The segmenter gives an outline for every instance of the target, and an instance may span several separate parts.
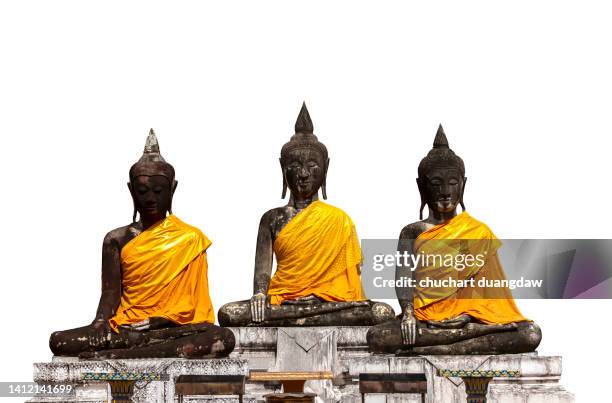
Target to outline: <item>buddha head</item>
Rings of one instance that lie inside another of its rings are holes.
[[[463,160],[450,149],[447,139],[441,124],[436,134],[433,147],[419,165],[417,183],[421,198],[420,219],[423,219],[423,209],[426,204],[434,213],[445,214],[454,212],[459,204],[465,210],[463,199],[464,190],[467,179],[465,175],[465,168]]]
[[[172,199],[177,186],[177,181],[174,179],[175,175],[175,169],[168,163],[164,159],[161,155],[159,145],[153,129],[151,129],[147,138],[143,154],[141,158],[130,168],[128,185],[134,204],[133,220],[135,223],[138,212],[141,217],[146,217],[152,219],[161,219],[165,217],[167,212],[172,213]]]
[[[287,143],[282,147],[280,161],[283,177],[283,186],[282,199],[286,196],[287,186],[290,190],[293,199],[302,200],[310,198],[318,194],[319,187],[321,188],[323,200],[327,198],[326,191],[326,178],[329,161],[327,149],[323,143],[319,142],[317,138],[313,133],[313,124],[304,102],[295,124],[295,133]]]

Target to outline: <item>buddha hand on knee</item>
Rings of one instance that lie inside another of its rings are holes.
[[[89,330],[88,335],[89,343],[90,347],[97,349],[103,349],[107,347],[110,341],[111,329],[109,324],[107,320],[103,319],[96,319],[92,324]]]
[[[416,343],[417,321],[415,317],[411,306],[406,307],[406,308],[400,324],[402,337],[402,341],[404,345],[412,346]]]
[[[251,297],[250,304],[252,321],[256,323],[264,322],[265,318],[265,309],[268,303],[267,296],[263,293],[257,293]]]

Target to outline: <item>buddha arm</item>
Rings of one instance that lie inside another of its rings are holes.
[[[96,315],[94,322],[107,320],[114,315],[119,304],[121,293],[121,274],[120,249],[117,240],[109,233],[105,238],[103,243],[102,258],[102,286],[101,295]]]
[[[406,313],[406,309],[412,310],[413,304],[413,289],[410,287],[396,287],[395,289],[398,300],[401,307],[402,313]],[[412,253],[414,240],[408,226],[401,231],[398,243],[398,250],[402,256],[406,251],[410,256]],[[409,266],[403,265],[396,266],[395,277],[397,281],[403,278],[413,279],[413,272]],[[401,280],[396,283],[402,284]]]
[[[266,294],[270,283],[273,261],[273,245],[271,224],[270,220],[272,216],[267,212],[261,219],[258,233],[256,251],[254,275],[253,292],[254,295],[259,293]]]

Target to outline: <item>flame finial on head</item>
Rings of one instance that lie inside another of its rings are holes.
[[[443,128],[441,124],[440,123],[434,140],[433,147],[434,148],[449,148],[449,144]]]
[[[426,157],[421,160],[418,169],[419,178],[425,176],[430,169],[436,167],[458,168],[462,175],[465,173],[465,168],[463,160],[450,149],[447,137],[441,124],[439,126],[434,140],[433,147],[428,153]]]
[[[295,124],[295,133],[313,134],[314,130],[312,121],[305,103],[304,101],[303,103]]]
[[[153,128],[150,129],[145,145],[144,152],[145,153],[160,153],[160,150],[158,141]]]
[[[161,156],[159,144],[157,138],[153,129],[151,128],[147,137],[143,153],[139,161],[132,165],[129,174],[131,180],[137,176],[143,175],[146,176],[151,176],[158,175],[167,177],[171,184],[174,180],[175,172],[173,167]]]
[[[295,124],[295,133],[287,143],[281,148],[281,161],[285,161],[290,151],[291,151],[297,148],[312,148],[320,152],[326,161],[328,157],[327,149],[324,144],[319,141],[316,135],[314,135],[313,124],[305,102],[303,103]]]

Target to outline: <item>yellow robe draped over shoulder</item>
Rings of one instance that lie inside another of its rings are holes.
[[[270,282],[268,293],[272,304],[279,304],[283,301],[310,295],[314,295],[326,301],[357,301],[365,299],[360,278],[361,251],[354,224],[348,215],[338,208],[317,200],[313,202],[289,221],[277,236],[273,246],[277,261],[277,269]]]
[[[122,282],[122,291],[120,303],[115,315],[108,321],[111,327],[116,333],[119,326],[137,323],[152,317],[162,317],[181,325],[204,322],[214,323],[215,318],[208,287],[206,250],[212,243],[200,230],[183,222],[174,215],[170,215],[163,220],[147,229],[127,243],[121,250]]]
[[[468,314],[481,323],[490,324],[504,324],[526,320],[519,311],[508,288],[478,287],[478,281],[483,278],[490,280],[504,280],[505,276],[496,250],[502,245],[486,225],[473,218],[465,211],[446,222],[433,227],[420,234],[415,241],[414,248],[415,255],[432,255],[455,256],[459,254],[476,256],[480,254],[485,257],[482,265],[474,264],[461,270],[443,264],[439,261],[419,265],[415,273],[417,283],[414,300],[414,311],[417,319],[438,321],[453,318],[462,314]],[[419,283],[427,277],[440,280],[450,278],[456,280],[467,280],[473,277],[475,287],[420,287]]]

